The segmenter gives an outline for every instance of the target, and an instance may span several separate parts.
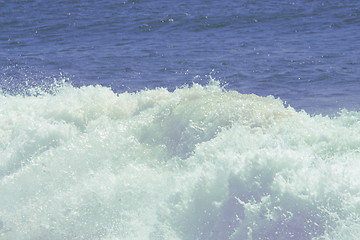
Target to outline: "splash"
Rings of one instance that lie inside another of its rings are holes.
[[[312,116],[285,106],[280,99],[247,95],[225,90],[214,83],[206,86],[195,85],[170,92],[162,88],[134,93],[115,94],[108,88],[97,86],[76,88],[67,85],[57,89],[56,93],[24,96],[0,94],[0,239],[140,239],[219,240],[242,239],[252,240],[311,239],[357,239],[360,233],[360,185],[358,179],[360,172],[360,113],[343,111],[336,117]]]

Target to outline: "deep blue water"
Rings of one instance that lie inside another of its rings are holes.
[[[146,88],[165,87],[171,89],[195,82],[206,84],[209,80],[209,75],[225,84],[227,89],[235,90],[241,93],[254,93],[261,96],[272,95],[280,98],[299,110],[304,109],[310,112],[337,112],[340,107],[358,111],[360,104],[360,98],[358,94],[360,90],[360,1],[232,1],[152,1],[54,1],[28,0],[26,1],[0,1],[0,83],[3,89],[13,93],[25,82],[34,85],[49,81],[54,77],[65,76],[76,86],[99,84],[105,86],[110,86],[115,92],[134,91]]]

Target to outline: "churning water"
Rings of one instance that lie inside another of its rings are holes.
[[[55,1],[26,0],[0,3],[0,240],[55,239],[156,240],[358,240],[360,235],[360,115],[359,108],[360,4],[356,1],[186,1]]]

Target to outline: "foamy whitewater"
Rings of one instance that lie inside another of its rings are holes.
[[[224,90],[215,83],[204,86],[196,85],[181,88],[171,92],[163,88],[118,94],[105,87],[95,86],[76,88],[65,84],[54,94],[16,95],[0,94],[0,239],[55,239],[188,240],[256,240],[315,239],[358,240],[360,235],[360,113],[345,111],[334,117],[312,116],[285,106],[280,99],[241,94],[237,92]]]

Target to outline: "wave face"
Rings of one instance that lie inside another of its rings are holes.
[[[205,86],[195,85],[170,92],[165,89],[146,90],[136,93],[117,94],[102,86],[76,88],[64,85],[57,93],[32,96],[20,96],[0,95],[0,239],[129,239],[236,240],[334,239],[357,239],[360,234],[360,183],[358,179],[360,172],[360,112],[342,111],[337,117],[315,116],[286,107],[280,99],[241,94],[223,90],[215,84]]]

